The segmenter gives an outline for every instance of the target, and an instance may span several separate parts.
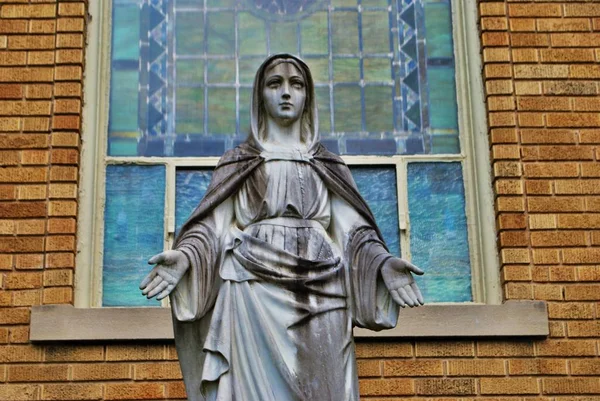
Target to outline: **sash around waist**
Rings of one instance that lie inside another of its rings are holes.
[[[311,228],[324,230],[325,228],[322,224],[315,220],[306,219],[291,217],[276,217],[274,218],[266,219],[250,224],[243,229],[244,232],[249,228],[254,226],[263,225],[269,225],[285,227],[290,228]]]

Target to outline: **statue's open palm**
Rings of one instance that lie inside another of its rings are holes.
[[[183,252],[175,250],[169,250],[156,255],[149,259],[148,264],[157,264],[148,275],[143,280],[140,285],[142,292],[149,299],[157,295],[157,300],[161,300],[170,294],[189,268],[189,261]]]
[[[413,274],[421,275],[425,273],[416,266],[402,259],[393,257],[387,260],[384,264],[381,271],[383,279],[394,301],[402,307],[407,305],[411,307],[423,305],[424,301],[420,291],[412,275]]]

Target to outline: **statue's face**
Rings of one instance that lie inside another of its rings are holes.
[[[284,62],[277,65],[267,71],[263,91],[263,100],[267,114],[273,119],[282,124],[291,124],[301,117],[306,99],[306,84],[299,70],[293,64]]]

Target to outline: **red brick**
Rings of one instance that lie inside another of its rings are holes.
[[[55,39],[53,35],[14,35],[8,37],[8,48],[12,50],[19,49],[23,50],[48,49],[54,49]]]
[[[504,365],[504,361],[495,359],[479,359],[475,360],[452,360],[448,361],[448,375],[451,376],[503,376],[506,374]],[[411,374],[407,371],[407,375]]]
[[[29,33],[54,33],[56,30],[56,21],[53,19],[46,20],[29,20]]]
[[[25,345],[5,345],[0,348],[0,362],[4,363],[11,362],[9,363],[26,362],[36,362],[41,360],[41,346]]]
[[[506,300],[529,300],[533,299],[533,285],[526,283],[516,283],[510,282],[506,284],[504,290]]]
[[[501,180],[496,180],[495,185],[496,193],[500,195],[516,195],[523,194],[523,182],[520,180],[512,180],[505,179]]]
[[[83,18],[58,18],[57,31],[59,32],[83,32],[85,24]]]
[[[51,164],[77,164],[79,160],[79,154],[78,150],[74,149],[53,149],[51,156]]]
[[[20,33],[26,33],[28,29],[28,20],[9,20],[3,19],[5,20],[0,20],[0,34],[4,34],[9,33],[9,34]]]
[[[600,214],[588,214],[584,215],[580,214],[564,214],[558,216],[558,228],[575,229],[579,228],[581,229],[600,228]]]
[[[509,4],[508,8],[509,12],[509,16],[514,17],[551,17],[549,16],[559,17],[562,15],[561,4]]]
[[[132,361],[139,360],[143,361],[152,360],[165,360],[165,351],[163,345],[108,345],[106,351],[106,360],[111,361]]]
[[[591,3],[579,4],[571,4],[567,3],[564,5],[565,15],[567,17],[585,17],[600,16],[600,4],[594,4],[592,1]]]
[[[68,81],[75,80],[79,81],[82,77],[82,68],[79,66],[57,66],[55,69],[54,79],[58,81]]]
[[[82,92],[81,89],[81,83],[77,82],[57,82],[54,87],[54,93],[56,97],[80,97]]]
[[[585,209],[584,198],[574,197],[560,196],[562,197],[529,197],[527,200],[527,210],[531,212],[540,212],[544,213],[549,212],[583,212]]]
[[[0,17],[5,18],[46,18],[55,17],[56,13],[56,6],[53,4],[39,4],[35,5],[4,5],[1,10]]]
[[[546,180],[527,180],[525,183],[525,189],[527,194],[532,195],[551,195],[553,186],[552,185],[552,181]]]
[[[509,341],[479,341],[477,344],[477,357],[505,357],[509,356],[516,357],[533,356],[533,343],[530,341]]]
[[[580,266],[576,268],[577,276],[579,281],[600,281],[600,266]]]
[[[483,2],[479,3],[480,15],[482,16],[499,15],[503,16],[507,14],[506,13],[505,4],[502,2]]]
[[[574,375],[596,375],[596,376],[600,375],[600,359],[593,358],[595,359],[576,359],[570,361],[571,373]]]
[[[38,217],[46,217],[46,206],[45,202],[4,202],[0,204],[0,215],[6,218],[15,218]]]
[[[85,13],[85,4],[81,2],[78,3],[72,2],[65,3],[63,2],[58,5],[58,15],[63,16],[83,16]]]
[[[473,342],[467,341],[458,341],[428,342],[422,341],[424,342],[418,342],[416,348],[416,356],[421,357],[448,357],[452,356],[461,357],[474,356]]]
[[[509,361],[509,374],[517,376],[522,375],[534,376],[541,375],[567,375],[567,361],[563,359],[513,359]]]
[[[513,18],[509,20],[510,26],[512,32],[517,32],[536,31],[536,20],[532,18]]]
[[[68,287],[59,287],[43,288],[43,304],[73,304],[73,290],[72,285]]]
[[[569,65],[537,65],[533,64],[529,65],[521,64],[523,65],[515,65],[514,70],[515,78],[519,79],[522,78],[535,78],[540,79],[563,78],[567,78],[569,75]]]
[[[521,138],[522,144],[539,144],[544,143],[548,144],[553,143],[576,143],[577,139],[577,132],[573,130],[559,129],[522,129],[519,131]]]
[[[356,344],[356,358],[379,358],[384,357],[393,358],[410,357],[414,356],[412,344],[404,342],[384,343],[368,343],[362,342]]]
[[[29,324],[29,309],[21,308],[12,308],[10,309],[3,309],[0,315],[0,324],[4,325],[21,324]]]
[[[70,268],[74,267],[74,255],[71,253],[51,253],[46,256],[46,268]]]
[[[15,401],[24,400],[33,400],[38,399],[40,391],[40,386],[33,384],[0,384],[0,399],[7,400]]]
[[[550,247],[554,246],[558,247],[577,246],[584,246],[587,244],[586,237],[586,232],[582,231],[556,231],[552,232],[548,231],[531,232],[531,244],[535,247]]]
[[[540,33],[510,33],[510,40],[512,47],[547,47],[550,43],[550,39],[548,34]]]
[[[526,265],[506,265],[502,267],[502,277],[505,281],[509,281],[513,282],[518,281],[532,281],[532,276],[530,266]]]
[[[565,299],[568,301],[595,301],[600,300],[600,285],[589,284],[585,284],[575,285],[572,284],[565,287]]]
[[[600,42],[600,33],[554,33],[550,35],[551,39],[552,47],[597,47]]]
[[[77,181],[78,177],[78,171],[77,167],[56,166],[52,166],[50,170],[50,180],[53,181],[65,182],[66,181]]]
[[[585,337],[600,337],[600,321],[574,321],[572,322],[567,322],[568,335],[570,338]]]
[[[398,376],[402,377],[415,376],[443,376],[443,362],[439,360],[397,360],[388,360],[384,361],[384,376],[389,377]]]
[[[558,63],[573,62],[595,62],[595,55],[593,49],[581,49],[563,48],[558,49],[540,49],[541,60],[544,62]]]
[[[588,79],[600,78],[600,65],[590,64],[575,64],[570,67],[570,72],[567,77],[574,78],[590,78]],[[561,78],[566,78],[566,76],[561,76]]]
[[[503,214],[499,216],[498,224],[500,229],[522,229],[527,227],[526,222],[526,217],[522,214],[518,214],[512,213],[510,214]]]
[[[135,380],[158,380],[181,379],[182,375],[179,364],[179,362],[165,362],[161,363],[143,363],[134,365],[134,376]]]
[[[563,250],[563,262],[567,264],[579,264],[600,263],[600,248],[569,248]]]

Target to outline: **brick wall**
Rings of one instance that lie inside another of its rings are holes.
[[[488,107],[503,284],[505,299],[540,299],[548,301],[552,335],[546,340],[480,340],[359,343],[357,349],[362,394],[364,399],[464,399],[582,401],[600,400],[600,222],[600,108],[600,3],[591,1],[514,1],[480,1],[485,86]],[[56,344],[41,346],[28,343],[30,305],[72,303],[81,108],[85,1],[0,0],[0,400],[35,399],[185,399],[173,345],[161,343]]]

